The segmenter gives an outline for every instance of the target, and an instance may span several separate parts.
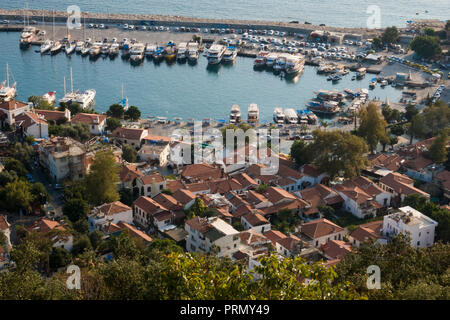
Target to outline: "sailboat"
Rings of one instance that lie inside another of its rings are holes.
[[[36,28],[32,26],[29,26],[29,18],[27,14],[25,12],[28,12],[28,3],[27,1],[26,8],[27,9],[24,9],[24,28],[21,34],[20,41],[20,48],[23,49],[28,49],[30,46],[37,32]]]
[[[120,103],[123,107],[125,111],[128,110],[129,105],[128,104],[128,98],[125,96],[124,98],[124,87],[122,82],[122,98]]]
[[[70,74],[71,88],[70,92],[66,92],[65,77],[64,80],[64,90],[65,94],[63,98],[59,100],[60,104],[70,105],[72,103],[78,103],[84,109],[92,109],[95,103],[95,98],[96,92],[94,89],[90,89],[83,92],[75,91],[73,89],[73,85],[72,68],[70,68]]]
[[[0,90],[0,100],[3,101],[10,101],[15,98],[16,94],[16,82],[14,82],[12,86],[10,86],[9,75],[9,67],[7,62],[6,65],[6,86],[4,86],[4,84]]]
[[[53,44],[50,50],[50,52],[53,56],[54,55],[60,52],[62,48],[62,45],[60,41],[56,41],[54,40],[55,36],[54,37],[55,32],[54,27],[55,29],[55,20],[54,11],[53,13],[53,28],[52,26],[53,34]]]

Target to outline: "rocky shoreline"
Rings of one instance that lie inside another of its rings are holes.
[[[209,27],[213,27],[263,29],[276,29],[280,31],[299,33],[309,33],[315,30],[321,30],[331,32],[336,32],[350,34],[361,34],[364,38],[368,38],[384,29],[350,28],[343,28],[328,26],[319,26],[311,24],[291,23],[271,21],[249,20],[211,19],[180,16],[137,14],[130,14],[98,13],[82,12],[82,18],[86,23],[121,24],[125,23],[132,24],[140,24],[141,21],[152,22],[169,26]],[[26,10],[31,20],[42,21],[43,17],[46,23],[51,23],[53,20],[53,12],[48,10]],[[24,10],[12,10],[0,9],[0,19],[17,20],[23,20]],[[68,16],[68,12],[55,11],[55,21],[59,23],[65,22]]]

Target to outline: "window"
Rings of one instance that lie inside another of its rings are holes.
[[[420,241],[418,241],[417,244],[417,246],[420,246]]]
[[[151,192],[151,187],[150,185],[147,189],[147,192]]]
[[[160,185],[159,188],[161,191],[163,189],[163,185]]]

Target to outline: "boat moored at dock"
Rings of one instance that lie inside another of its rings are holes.
[[[157,48],[156,45],[152,44],[147,44],[145,51],[145,56],[148,58],[153,58],[154,55]]]
[[[53,55],[55,55],[59,53],[62,49],[62,45],[60,41],[55,41],[57,42],[54,42],[50,50],[50,54]]]
[[[53,41],[49,40],[45,40],[44,43],[41,44],[40,49],[40,53],[43,54],[49,51],[53,46]]]
[[[252,124],[253,123],[257,123],[259,120],[259,109],[256,103],[251,103],[248,109],[248,123]]]
[[[235,124],[241,122],[241,112],[239,106],[236,104],[232,106],[230,113],[230,123]]]
[[[165,57],[167,61],[172,61],[176,58],[177,54],[177,48],[175,43],[171,41],[170,40],[164,49],[164,57]]]
[[[102,43],[100,42],[94,42],[92,46],[90,47],[89,52],[89,56],[92,58],[94,58],[98,57],[101,53]]]
[[[187,57],[190,62],[197,62],[199,57],[199,44],[196,42],[191,42],[188,44],[188,48]]]
[[[236,47],[232,46],[228,46],[224,52],[222,60],[224,62],[232,62],[236,61],[237,54],[237,50]]]
[[[277,53],[269,53],[266,58],[266,67],[269,68],[273,68],[275,62],[279,56],[279,54]]]
[[[291,56],[286,59],[285,73],[289,75],[296,75],[303,71],[305,62],[305,57],[303,56]]]
[[[178,44],[178,49],[176,57],[177,57],[177,61],[184,62],[182,61],[186,61],[187,55],[187,44],[186,42],[182,42]]]
[[[223,55],[225,51],[226,50],[224,46],[219,44],[212,44],[210,48],[208,50],[207,56],[208,64],[218,64],[222,61]]]
[[[279,124],[284,124],[285,122],[285,115],[281,108],[275,108],[274,110],[273,117],[274,123]]]
[[[261,68],[265,66],[266,66],[266,60],[269,55],[269,52],[267,51],[260,51],[257,56],[254,62],[254,67],[257,68]]]
[[[139,63],[143,61],[144,57],[145,48],[145,44],[141,43],[137,43],[135,44],[134,44],[130,52],[130,61],[133,63]]]
[[[119,55],[119,44],[117,43],[113,43],[109,49],[109,55],[112,59],[113,58]]]
[[[276,73],[280,72],[285,70],[286,66],[286,62],[287,62],[288,55],[282,54],[276,60],[273,66],[273,71]]]
[[[10,86],[9,71],[9,67],[7,62],[6,65],[6,78],[4,82],[3,81],[2,86],[0,90],[0,101],[9,101],[13,100],[16,96],[17,92],[16,86],[16,82],[15,82],[11,85]]]
[[[286,109],[285,109],[284,113],[285,117],[285,122],[288,124],[297,124],[298,122],[298,116],[294,109],[290,108]]]
[[[337,114],[340,110],[338,103],[334,101],[318,101],[320,102],[315,101],[311,101],[307,104],[307,108],[311,111],[318,115],[330,116],[333,115]]]

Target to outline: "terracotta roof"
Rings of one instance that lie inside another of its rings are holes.
[[[385,168],[392,171],[396,171],[400,169],[403,158],[396,154],[387,155],[382,153],[369,157],[372,166],[376,166],[381,168]]]
[[[262,202],[268,202],[269,200],[262,194],[258,192],[251,190],[249,190],[247,194],[247,199],[246,197],[247,202],[248,202],[254,205],[258,204]]]
[[[45,110],[35,109],[34,111],[38,114],[42,115],[46,120],[56,121],[65,118],[65,113],[64,111],[50,110]]]
[[[289,235],[288,237],[280,239],[276,242],[278,243],[284,248],[290,251],[294,250],[300,242],[303,246],[303,242],[297,237],[293,235]]]
[[[326,186],[321,184],[317,184],[312,187],[300,191],[301,198],[307,202],[311,207],[305,210],[304,213],[308,215],[309,214],[318,213],[318,206],[325,205],[334,205],[343,202],[342,198],[337,192]]]
[[[122,165],[121,170],[119,173],[119,177],[122,182],[131,182],[135,179],[139,177],[144,176],[143,175],[140,169],[138,169],[136,165],[130,164],[126,164],[128,165]]]
[[[357,240],[362,243],[370,239],[374,239],[375,240],[381,238],[382,238],[381,231],[381,230],[383,226],[383,220],[379,220],[379,221],[372,222],[361,225],[360,225],[349,235],[353,238]]]
[[[227,193],[231,191],[241,190],[244,188],[243,187],[236,179],[232,178],[227,178],[229,179],[223,179],[207,181],[207,183],[210,189],[210,192],[215,194],[216,193],[223,194]]]
[[[266,232],[263,235],[271,241],[273,242],[271,243],[275,246],[278,241],[284,238],[287,238],[287,236],[281,232],[277,230],[270,230]]]
[[[441,180],[442,186],[443,186],[445,190],[450,190],[450,171],[446,170],[439,172],[436,176],[436,177],[440,182]]]
[[[287,199],[294,199],[298,198],[286,190],[276,187],[269,187],[265,190],[264,194],[269,201],[275,204],[276,203],[282,200]]]
[[[249,175],[249,176],[253,178],[256,176],[260,176],[261,174],[261,168],[266,168],[266,166],[262,164],[252,164],[247,168],[245,169],[245,173]]]
[[[133,128],[119,127],[121,128],[116,128],[112,133],[113,138],[114,137],[121,138],[132,140],[140,140],[146,129]]]
[[[237,252],[233,253],[233,258],[237,260],[242,260],[248,258],[248,255],[245,253],[239,250]]]
[[[85,113],[77,113],[71,120],[72,123],[85,123],[91,125],[97,125],[102,123],[107,119],[106,115],[93,114]]]
[[[296,181],[290,178],[282,178],[280,179],[276,182],[277,186],[281,187],[285,187],[296,183]]]
[[[239,235],[241,242],[244,243],[248,245],[252,245],[259,242],[260,243],[266,243],[270,240],[265,236],[251,229],[248,230],[240,231]]]
[[[251,213],[244,215],[242,218],[246,220],[251,226],[256,227],[254,226],[259,226],[267,224],[270,224],[269,221],[260,214],[256,213]]]
[[[324,218],[308,222],[301,225],[301,233],[307,236],[312,239],[314,239],[329,235],[343,231],[344,229],[330,221]]]
[[[33,223],[31,226],[27,227],[27,230],[31,232],[31,231],[35,231],[45,233],[49,232],[51,230],[56,229],[61,230],[65,230],[65,229],[59,222],[51,220],[45,218],[41,218]]]
[[[25,112],[15,117],[15,122],[26,130],[27,129],[31,126],[35,124],[47,124],[46,120],[42,118],[40,118],[37,114],[29,112]]]
[[[181,176],[184,178],[189,178],[201,180],[213,179],[217,179],[222,177],[222,170],[211,165],[205,163],[202,163],[198,164],[194,164],[188,165],[182,169]]]
[[[109,235],[117,232],[121,230],[121,228],[117,225],[113,223],[110,223],[102,225],[101,230],[105,233]]]
[[[145,196],[140,196],[132,205],[137,206],[147,213],[151,215],[153,215],[160,211],[167,211],[167,208],[166,208],[150,198]]]
[[[237,174],[232,176],[235,180],[239,182],[244,188],[251,186],[255,186],[255,188],[258,184],[256,181],[244,172]]]
[[[6,110],[10,111],[25,107],[28,104],[19,101],[17,100],[10,100],[12,101],[4,102],[0,103],[0,109]]]
[[[321,174],[318,169],[315,166],[308,164],[301,166],[301,172],[306,175],[318,178]]]
[[[161,193],[159,194],[152,199],[162,206],[170,210],[176,211],[177,210],[182,210],[183,204],[175,199],[173,196],[167,194]]]
[[[172,191],[173,192],[175,192],[181,189],[185,189],[185,187],[181,180],[166,180],[166,188]]]
[[[5,216],[1,215],[0,216],[0,230],[4,231],[8,229],[9,229],[9,225],[7,221]]]
[[[197,231],[202,234],[206,233],[208,231],[213,228],[207,218],[193,217],[195,218],[190,219],[185,222],[190,228]]]
[[[185,188],[192,192],[196,192],[209,191],[210,189],[210,188],[207,183],[201,182],[197,183],[187,184]]]
[[[285,165],[279,165],[279,169],[277,175],[282,176],[280,177],[291,178],[297,180],[302,178],[305,174],[291,168]]]
[[[191,191],[184,189],[178,189],[175,193],[174,191],[173,197],[178,201],[184,205],[185,205],[196,198],[195,193],[194,195]]]
[[[421,155],[419,155],[419,156],[413,159],[406,160],[404,163],[404,166],[411,169],[416,171],[420,171],[433,163],[433,161]]]
[[[330,240],[321,246],[320,249],[324,254],[332,259],[340,259],[348,253],[351,252],[351,246],[350,244],[343,241],[335,240]]]
[[[293,210],[302,209],[308,205],[308,203],[304,201],[305,200],[299,198],[295,198],[287,202],[281,202],[272,206],[260,209],[263,211],[264,215],[273,214],[274,214],[282,210],[287,210],[285,209]]]
[[[144,185],[148,185],[153,183],[160,183],[164,181],[164,178],[159,173],[155,173],[155,174],[146,175],[141,177],[140,178]]]
[[[429,194],[413,186],[414,181],[408,177],[399,173],[390,173],[380,179],[380,183],[384,184],[394,190],[398,194],[410,195],[411,194],[417,194],[422,195],[429,198],[430,196]]]
[[[128,211],[131,211],[131,208],[128,206],[119,201],[118,201],[106,204],[97,207],[99,211],[108,216]]]
[[[254,210],[249,204],[245,204],[240,206],[232,213],[234,218],[239,218],[243,216],[248,214],[252,214],[254,211]]]
[[[146,242],[151,242],[152,240],[152,238],[143,232],[137,229],[133,226],[125,222],[122,222],[122,221],[117,224],[121,229],[125,229],[129,230],[130,235],[133,237],[139,238],[145,241]]]
[[[161,136],[149,134],[142,139],[152,141],[163,142],[167,143],[171,142],[171,138],[166,136]]]

